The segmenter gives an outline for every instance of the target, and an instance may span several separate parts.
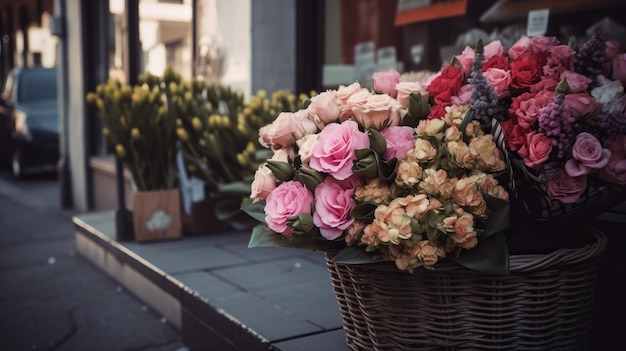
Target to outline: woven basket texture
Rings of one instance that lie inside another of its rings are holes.
[[[326,260],[342,317],[348,346],[354,350],[583,350],[588,346],[598,264],[597,258],[606,246],[607,239],[603,233],[594,231],[592,243],[576,249],[562,249],[543,255],[511,255],[509,261],[510,274],[494,276],[470,270],[452,263],[440,262],[434,271],[423,270],[413,274],[400,271],[391,262],[360,265],[345,265],[332,263],[332,254],[327,253]]]

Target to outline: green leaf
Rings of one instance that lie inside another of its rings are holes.
[[[374,212],[378,206],[373,203],[360,203],[355,206],[350,212],[350,216],[355,219],[364,221],[368,222],[374,218]]]
[[[235,181],[237,182],[223,183],[219,184],[217,189],[218,195],[225,196],[242,196],[246,197],[250,195],[251,191],[251,182],[245,181]]]
[[[428,98],[419,93],[411,93],[409,96],[409,114],[416,119],[415,126],[417,126],[417,122],[427,117],[430,112],[430,106]]]
[[[253,228],[248,248],[261,247],[285,247],[312,250],[334,251],[339,249],[345,245],[344,241],[330,241],[321,237],[317,238],[312,235],[307,235],[295,236],[291,238],[286,238],[279,234],[270,230],[265,224],[259,224]]]
[[[469,250],[461,250],[459,257],[450,256],[451,260],[467,268],[487,274],[500,275],[504,275],[509,274],[509,253],[504,233],[500,233],[493,235],[487,239],[480,240],[477,246]]]
[[[380,160],[379,165],[379,177],[390,183],[393,183],[395,179],[398,165],[400,164],[397,158],[392,158],[392,159],[385,161]]]
[[[253,228],[250,240],[248,244],[248,248],[261,247],[275,247],[288,246],[284,244],[288,241],[284,237],[272,231],[264,224],[259,224]]]
[[[379,131],[374,129],[369,129],[368,134],[370,142],[370,148],[379,155],[383,155],[385,152],[387,148],[387,143],[385,139]]]
[[[265,205],[265,201],[260,201],[256,203],[252,203],[252,199],[246,199],[241,205],[241,210],[248,214],[248,215],[262,223],[265,223],[265,214],[264,209]]]
[[[467,125],[473,120],[474,116],[475,113],[473,109],[470,109],[465,115],[459,127],[459,129],[463,136],[463,140],[467,143],[469,141],[465,133]]]
[[[373,178],[379,176],[379,158],[377,153],[373,150],[368,148],[369,149],[359,149],[355,150],[356,159],[353,164],[352,168],[353,172],[362,177],[369,178]]]
[[[455,68],[463,69],[463,65],[462,64],[456,57],[457,56],[453,56],[450,61],[449,65],[452,66],[457,67]]]
[[[216,218],[221,221],[225,221],[235,217],[243,212],[241,208],[242,202],[239,198],[225,198],[224,199],[214,200],[214,205]]]
[[[287,181],[291,180],[294,176],[295,172],[292,166],[287,162],[278,161],[272,160],[268,160],[266,165],[272,172],[277,179],[281,181]]]
[[[366,252],[363,246],[348,246],[339,251],[336,256],[332,260],[333,262],[339,264],[369,264],[377,262],[383,262],[382,258],[374,258],[374,254]],[[375,256],[380,257],[380,254]]]
[[[294,179],[298,180],[304,184],[307,188],[309,190],[313,193],[315,192],[315,188],[324,181],[324,175],[321,173],[313,169],[301,167],[296,172]]]
[[[483,240],[510,227],[510,202],[502,199],[497,198],[487,194],[483,194],[487,206],[493,210],[488,219],[485,225],[485,231]]]

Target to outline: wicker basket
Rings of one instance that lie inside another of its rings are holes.
[[[518,199],[524,206],[530,218],[538,222],[544,222],[556,220],[574,221],[594,217],[626,200],[626,187],[606,183],[598,180],[590,181],[588,185],[578,200],[574,203],[568,204],[564,204],[557,200],[551,199],[548,194],[546,187],[540,179],[529,171],[520,160],[511,157],[511,162],[513,170],[518,176],[514,183],[516,188],[515,193]]]
[[[397,270],[390,262],[364,265],[342,265],[333,263],[331,253],[325,256],[342,316],[348,346],[356,350],[585,350],[588,343],[598,263],[597,257],[606,247],[606,235],[594,231],[592,243],[576,249],[561,249],[545,255],[510,255],[510,274],[502,276],[485,275],[451,263],[439,263],[435,270],[411,274]]]

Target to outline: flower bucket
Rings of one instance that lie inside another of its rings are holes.
[[[602,232],[594,231],[589,243],[575,249],[560,249],[547,254],[511,255],[509,261],[510,275],[488,275],[446,262],[438,265],[434,271],[421,270],[414,274],[400,271],[391,263],[356,265],[343,265],[332,262],[332,254],[325,255],[332,283],[339,304],[348,346],[354,350],[546,350],[551,349],[584,350],[588,346],[598,263],[597,258],[606,246],[607,238]]]
[[[180,201],[179,196],[179,189],[168,189],[170,190],[148,191],[137,191],[132,194],[134,236],[136,242],[145,242],[180,238],[182,234]]]
[[[215,207],[211,198],[207,197],[200,201],[192,203],[190,207],[190,213],[182,213],[182,220],[183,236],[193,236],[204,235],[219,231],[222,225],[215,215]]]

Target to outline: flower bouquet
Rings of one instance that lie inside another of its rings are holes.
[[[520,222],[535,224],[540,231],[563,232],[566,227],[575,228],[626,199],[624,188],[626,181],[626,98],[624,91],[623,63],[626,59],[623,47],[613,41],[608,41],[599,29],[590,39],[577,48],[562,44],[554,37],[522,38],[504,53],[496,54],[483,65],[483,70],[495,70],[488,62],[499,62],[498,68],[508,80],[501,88],[510,117],[502,123],[507,147],[516,177],[515,205],[519,207]]]
[[[362,88],[358,82],[313,96],[306,108],[293,112],[282,112],[271,124],[259,129],[259,139],[262,144],[272,150],[273,156],[257,170],[252,186],[251,200],[243,209],[263,223],[254,228],[249,246],[287,246],[338,252],[335,261],[367,263],[392,260],[400,270],[413,271],[421,267],[433,270],[441,259],[448,258],[468,267],[491,272],[506,272],[507,256],[501,240],[494,238],[508,226],[508,193],[497,178],[508,173],[508,164],[492,133],[492,116],[498,110],[478,104],[470,108],[470,100],[486,100],[493,91],[479,75],[466,77],[458,66],[450,66],[420,82],[400,81],[400,73],[393,71],[374,74],[375,92]],[[453,105],[451,99],[462,86],[476,86],[470,97]],[[483,50],[478,50],[476,54],[479,60]]]

